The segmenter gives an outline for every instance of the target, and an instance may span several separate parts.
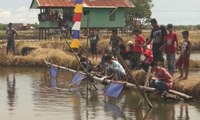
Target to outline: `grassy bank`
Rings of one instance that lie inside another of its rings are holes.
[[[76,68],[78,64],[74,57],[71,53],[67,52],[66,45],[66,43],[64,42],[52,42],[48,41],[50,42],[18,42],[16,45],[16,54],[14,57],[11,52],[7,55],[6,56],[5,45],[0,51],[0,65],[3,66],[46,66],[44,62],[44,60],[47,60],[55,64],[63,65],[64,66],[68,66],[72,68]],[[30,47],[36,48],[35,50],[31,51],[28,55],[24,56],[21,53],[22,48],[27,46]]]
[[[0,65],[3,66],[45,66],[43,59],[44,61],[44,59],[55,64],[63,65],[64,66],[68,66],[75,69],[78,64],[71,52],[70,52],[68,47],[65,41],[44,41],[30,42],[26,42],[22,41],[24,42],[17,42],[16,45],[16,54],[14,57],[10,52],[9,55],[6,55],[6,43],[1,45],[4,47],[0,49]],[[99,42],[99,50],[108,47],[108,43],[109,39],[104,39],[100,41]],[[23,56],[21,52],[24,47],[36,48],[32,51],[28,54],[29,55]],[[200,68],[200,62],[198,61],[191,60],[190,65],[191,68],[193,69]],[[86,48],[86,40],[84,39],[82,40],[81,41],[81,45],[84,47],[80,50],[82,51],[86,51],[85,46]],[[97,61],[93,60],[95,61],[92,61],[93,64],[97,64]],[[126,41],[128,40],[127,38]]]
[[[39,37],[38,30],[30,30],[28,31],[17,31],[19,35],[19,39],[38,39]],[[6,38],[6,31],[0,30],[0,40],[5,40]]]

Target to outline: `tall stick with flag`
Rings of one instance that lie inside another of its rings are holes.
[[[72,28],[72,42],[70,46],[72,47],[70,48],[76,48],[78,49],[80,45],[80,40],[79,42],[80,34],[81,22],[82,18],[83,8],[82,1],[84,0],[75,0],[75,4],[74,15],[73,20],[74,24]]]

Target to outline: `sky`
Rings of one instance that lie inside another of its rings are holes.
[[[200,0],[153,0],[154,7],[152,9],[152,18],[156,18],[160,25],[161,24],[166,24],[171,23],[177,25],[195,25],[200,24]]]
[[[166,24],[171,23],[177,25],[193,25],[200,24],[200,0],[153,0],[154,7],[152,9],[152,18],[156,18],[159,24]],[[31,4],[32,0],[0,0],[0,23],[6,23],[6,24],[10,22],[21,23],[34,23],[38,22],[37,14],[39,13],[39,10],[33,9],[29,9],[29,8]]]

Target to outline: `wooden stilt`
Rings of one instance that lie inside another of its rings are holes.
[[[47,29],[45,29],[45,41],[47,37]]]
[[[41,29],[42,33],[42,41],[44,38],[44,33],[43,29]]]
[[[145,82],[144,86],[147,87],[149,87],[149,79],[151,72],[152,67],[150,66],[149,65],[148,71]],[[141,106],[142,102],[144,102],[144,101],[143,97],[140,97],[140,100],[138,106]],[[145,92],[145,94],[146,94],[146,93]]]
[[[41,29],[39,27],[39,42],[41,39]]]

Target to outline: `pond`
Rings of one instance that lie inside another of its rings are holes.
[[[151,96],[150,100],[152,103],[154,108],[150,110],[147,105],[138,108],[138,104],[140,97],[136,92],[132,92],[129,90],[124,90],[119,98],[108,98],[103,95],[105,86],[101,84],[97,84],[96,86],[99,90],[92,90],[88,91],[85,89],[71,88],[70,90],[62,85],[64,80],[66,82],[73,76],[69,73],[65,72],[60,72],[57,85],[58,85],[56,89],[56,84],[50,84],[55,83],[48,79],[44,73],[48,71],[47,69],[43,68],[12,68],[0,67],[0,116],[1,120],[97,120],[95,119],[102,120],[108,119],[111,120],[139,120],[143,119],[162,120],[189,119],[194,120],[198,120],[200,113],[200,105],[196,102],[185,102],[165,101],[160,98],[155,96]]]

